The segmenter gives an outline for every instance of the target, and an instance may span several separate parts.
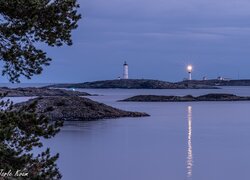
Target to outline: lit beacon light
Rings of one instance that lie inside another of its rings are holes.
[[[192,65],[188,65],[187,67],[187,71],[189,75],[188,80],[192,80],[192,75],[191,74],[193,69]]]

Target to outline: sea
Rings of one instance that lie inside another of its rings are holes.
[[[120,102],[118,101],[136,95],[146,94],[151,95],[191,95],[195,96],[202,95],[209,93],[231,93],[243,96],[250,96],[250,87],[221,87],[221,89],[181,89],[177,90],[121,89],[77,89],[81,91],[99,95],[87,97],[91,99],[124,110],[144,112],[150,114],[150,117],[108,119],[96,121],[86,122],[66,122],[60,133],[55,137],[49,140],[43,140],[44,147],[49,147],[53,153],[60,153],[60,157],[58,161],[58,166],[63,176],[62,180],[250,180],[250,101],[232,102]],[[28,98],[17,98],[13,100],[20,103]]]

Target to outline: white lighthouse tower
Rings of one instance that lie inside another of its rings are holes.
[[[125,60],[123,67],[123,79],[128,79],[128,65]]]

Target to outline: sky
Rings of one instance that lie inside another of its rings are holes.
[[[79,11],[83,17],[79,23],[79,28],[73,31],[73,46],[58,48],[44,47],[44,49],[53,60],[50,66],[45,68],[42,74],[34,77],[28,81],[22,78],[22,82],[41,83],[57,83],[82,82],[100,80],[115,79],[119,76],[122,76],[122,66],[125,60],[129,65],[129,77],[138,79],[142,78],[147,79],[156,79],[168,81],[180,81],[187,77],[186,66],[191,63],[194,68],[192,75],[194,79],[202,79],[203,75],[209,78],[215,78],[219,76],[236,79],[250,78],[250,0],[204,0],[78,0],[81,7]]]

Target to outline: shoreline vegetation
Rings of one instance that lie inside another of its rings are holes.
[[[250,101],[250,97],[237,96],[233,94],[215,93],[210,93],[212,94],[208,94],[195,97],[191,95],[181,96],[167,96],[149,95],[139,95],[135,96],[122,100],[119,101],[122,102],[188,102],[211,101]]]

